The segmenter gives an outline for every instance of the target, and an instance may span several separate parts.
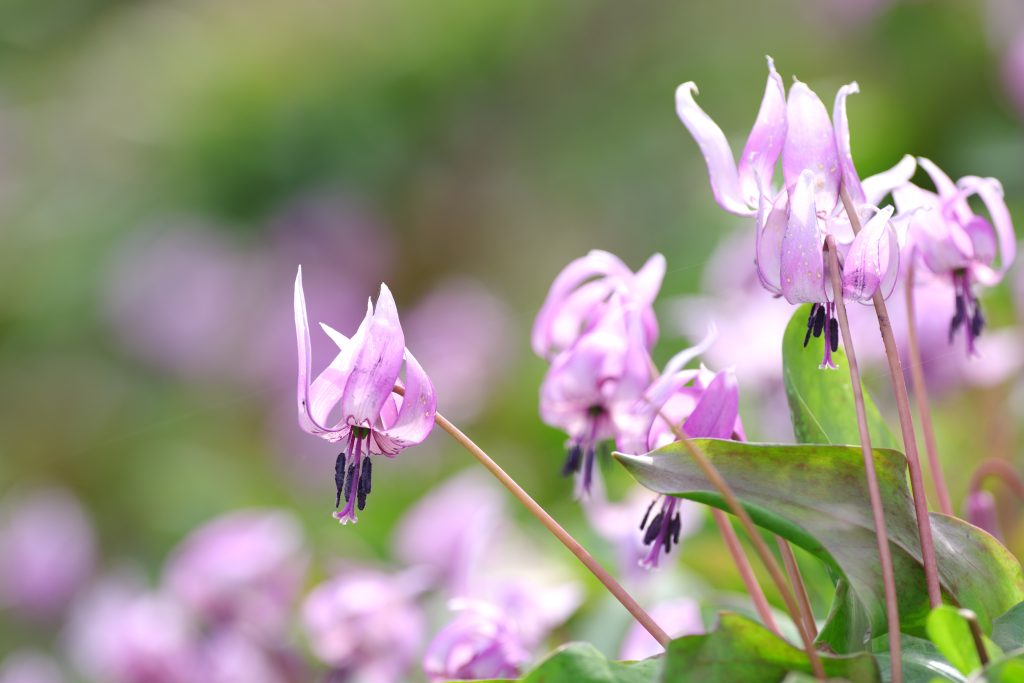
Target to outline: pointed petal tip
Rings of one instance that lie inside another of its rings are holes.
[[[675,92],[675,97],[677,104],[681,98],[687,98],[692,99],[693,95],[700,94],[696,83],[692,81],[688,81],[678,86]]]

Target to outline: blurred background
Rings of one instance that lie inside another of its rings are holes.
[[[740,149],[760,103],[769,53],[783,75],[807,81],[829,105],[839,85],[857,79],[863,93],[849,100],[854,157],[862,176],[888,168],[905,153],[929,156],[952,175],[996,175],[1019,224],[1024,214],[1024,6],[1017,0],[810,0],[625,4],[613,2],[431,2],[2,0],[0,14],[0,575],[0,670],[37,676],[3,681],[178,681],[186,675],[145,658],[203,641],[204,656],[215,660],[209,616],[199,617],[172,577],[185,537],[209,519],[255,508],[274,529],[210,562],[214,572],[252,566],[275,552],[274,571],[289,568],[283,625],[251,651],[234,642],[216,679],[208,662],[203,680],[422,680],[419,662],[430,639],[452,618],[443,593],[421,588],[400,536],[414,503],[473,462],[440,433],[376,469],[373,495],[357,526],[342,528],[332,520],[334,447],[299,431],[294,414],[293,278],[302,263],[311,318],[350,332],[384,280],[397,298],[408,343],[437,385],[439,406],[607,563],[616,563],[615,544],[595,528],[559,474],[566,437],[538,420],[537,391],[547,365],[529,352],[529,328],[554,275],[570,260],[594,248],[610,249],[635,269],[657,250],[669,259],[661,296],[659,362],[701,335],[709,315],[727,332],[706,362],[719,368],[736,363],[750,439],[792,439],[778,389],[779,336],[787,315],[764,292],[744,293],[752,230],[714,205],[700,153],[673,111],[673,90],[684,80],[700,85],[699,101]],[[946,472],[958,507],[976,463],[993,456],[1020,464],[1024,394],[1017,320],[1024,311],[1024,281],[1019,268],[984,297],[994,347],[971,367],[958,346],[927,357]],[[393,671],[373,659],[395,630],[354,654],[322,642],[303,602],[314,586],[347,573],[396,580],[416,615]],[[488,498],[459,519],[494,514],[551,567],[553,587],[575,587],[530,656],[568,638],[588,638],[616,657],[629,622],[558,545],[484,482]],[[742,586],[711,526],[700,517],[670,567],[628,578],[647,605],[670,596],[693,598],[708,616],[723,605],[745,610]],[[1010,546],[1024,551],[1017,503],[997,484],[993,489]],[[828,580],[815,561],[801,557],[822,613],[830,597]],[[326,364],[331,344],[314,328],[314,371]],[[626,494],[627,476],[609,465],[605,475],[614,497]],[[422,533],[444,535],[450,515]],[[133,607],[127,627],[115,605]],[[751,307],[766,318],[749,325]],[[491,538],[497,526],[470,533]]]

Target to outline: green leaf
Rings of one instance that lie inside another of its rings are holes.
[[[975,674],[969,679],[970,683],[1024,683],[1024,650],[1017,650],[991,663],[981,672]]]
[[[811,673],[809,659],[802,650],[783,640],[758,623],[741,616],[727,612],[721,614],[718,627],[712,632],[704,635],[684,637],[670,642],[665,659],[664,681],[699,681],[703,683],[781,683],[791,671]],[[855,655],[827,655],[820,653],[827,676],[849,680],[855,683],[874,683],[880,681],[875,660],[866,653]]]
[[[778,534],[822,559],[847,583],[840,587],[830,618],[819,638],[837,652],[863,650],[868,629],[874,637],[887,631],[883,587],[860,447],[845,446],[756,444],[706,439],[694,441],[722,474],[758,525]],[[983,629],[997,616],[1024,599],[1024,573],[1019,562],[991,536],[958,519],[932,513],[931,518],[942,584],[946,593],[977,614]],[[899,452],[877,449],[874,455],[890,539],[903,632],[922,636],[930,607],[924,582],[916,525],[906,479],[906,464]],[[615,455],[641,484],[657,492],[700,501],[728,511],[727,506],[682,445],[676,442],[645,456]]]
[[[904,683],[942,683],[950,681],[957,683],[964,683],[968,679],[943,657],[933,643],[927,640],[902,634],[901,639],[902,670]],[[890,655],[888,652],[880,652],[875,655],[884,683],[891,683]],[[873,642],[882,647],[888,647],[888,638],[883,636]]]
[[[802,443],[847,445],[860,443],[851,381],[842,348],[832,355],[839,370],[824,370],[819,368],[823,352],[823,338],[811,338],[806,349],[803,345],[810,305],[805,305],[796,310],[786,329],[783,340],[783,376],[795,435],[798,442]],[[873,447],[899,449],[900,445],[870,397],[865,390],[866,411]]]
[[[998,618],[993,622],[992,635],[992,640],[1006,652],[1024,648],[1024,603],[1019,603]]]
[[[519,680],[523,683],[653,683],[660,679],[663,662],[661,658],[653,658],[636,662],[622,662],[610,661],[589,643],[569,643],[559,648],[545,658]],[[492,680],[484,683],[510,683],[512,682]]]
[[[948,605],[943,605],[932,610],[927,619],[926,628],[929,637],[945,658],[963,674],[968,674],[981,667],[981,661],[967,620],[960,610]],[[1003,653],[995,644],[990,641],[984,644],[989,660],[1001,657]]]

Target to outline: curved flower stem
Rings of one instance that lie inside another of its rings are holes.
[[[650,616],[622,586],[556,521],[495,462],[478,446],[458,428],[439,413],[436,413],[435,422],[474,457],[511,492],[513,496],[537,518],[568,550],[572,552],[649,633],[661,646],[666,646],[671,639],[665,631],[658,626]]]
[[[1013,465],[1003,460],[997,459],[987,459],[980,464],[973,474],[969,484],[969,491],[973,493],[979,491],[985,479],[991,476],[998,476],[1000,481],[1004,483],[1020,500],[1024,501],[1024,480]]]
[[[751,598],[758,613],[766,627],[777,635],[781,635],[764,592],[757,580],[752,567],[726,514],[717,508],[711,508],[713,518],[733,559],[745,587]]]
[[[902,682],[902,669],[899,614],[894,573],[883,506],[874,460],[860,375],[844,301],[838,256],[834,239],[830,234],[826,239],[827,265],[832,284],[854,397],[862,452],[882,573],[887,615],[891,669],[891,680],[895,683]]]
[[[943,603],[933,539],[913,421],[910,409],[908,393],[899,355],[884,299],[881,292],[876,291],[872,299],[889,367],[890,378],[896,401],[902,437],[910,475],[911,487],[922,553],[922,561],[930,604],[933,609]],[[855,234],[861,231],[860,219],[845,184],[840,186],[840,195]]]
[[[807,629],[813,638],[817,638],[817,627],[806,588],[798,565],[792,549],[786,540],[776,535],[775,540],[787,574],[799,606]]]
[[[907,318],[908,322],[908,351],[913,389],[918,411],[918,415],[925,443],[931,476],[941,512],[950,516],[954,515],[948,491],[937,452],[937,447],[924,375],[917,334],[914,300],[914,288],[915,266],[913,257],[907,267],[905,289]]]
[[[814,640],[801,617],[799,608],[782,572],[763,538],[757,530],[749,514],[739,501],[729,485],[703,452],[691,440],[681,429],[673,427],[673,431],[701,469],[705,476],[720,494],[729,510],[739,519],[758,555],[772,579],[798,632],[816,678],[825,680],[824,669],[819,655],[814,645]]]

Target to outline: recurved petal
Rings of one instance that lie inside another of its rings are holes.
[[[862,186],[865,198],[865,203],[874,206],[880,205],[885,196],[891,193],[897,188],[909,182],[916,170],[916,161],[912,155],[904,155],[902,159],[890,169],[871,176],[862,181]]]
[[[782,293],[780,276],[781,270],[782,242],[788,223],[788,193],[784,188],[771,203],[762,196],[760,205],[756,239],[755,256],[758,277],[763,287],[773,294],[778,295]]]
[[[816,206],[829,213],[837,205],[841,174],[839,156],[835,135],[827,110],[816,94],[804,83],[797,81],[790,89],[786,110],[787,132],[782,152],[782,165],[786,187],[794,187],[804,170],[813,173],[813,187]]]
[[[1003,189],[999,181],[994,178],[982,178],[975,176],[967,176],[959,180],[959,187],[967,192],[977,194],[981,199],[989,213],[992,226],[995,230],[999,246],[999,266],[994,270],[999,280],[1014,261],[1016,253],[1016,239],[1011,217],[1005,202]]]
[[[842,176],[842,181],[845,185],[855,206],[860,206],[866,203],[866,194],[855,168],[852,157],[846,100],[849,95],[859,93],[859,86],[855,81],[840,88],[836,97],[833,114],[834,132]]]
[[[791,195],[789,217],[781,248],[781,287],[783,295],[791,303],[819,303],[825,300],[823,272],[823,250],[824,236],[819,228],[814,199],[815,174],[808,170],[799,175]]]
[[[651,256],[640,270],[633,277],[633,296],[642,308],[642,320],[646,337],[646,345],[648,349],[652,349],[658,339],[659,331],[657,319],[651,307],[659,292],[662,284],[666,268],[666,261],[664,256],[658,252]]]
[[[755,215],[755,209],[747,202],[740,185],[739,175],[731,148],[725,136],[719,127],[697,104],[693,98],[698,89],[694,82],[687,82],[677,88],[675,97],[677,114],[696,141],[704,157],[708,170],[713,195],[717,203],[724,209],[732,213],[745,216]]]
[[[420,443],[425,440],[432,430],[436,412],[436,395],[429,377],[412,354],[406,349],[405,354],[406,368],[405,393],[395,422],[387,428],[376,433],[375,439],[383,454],[391,456],[406,447]]]
[[[305,431],[312,434],[321,434],[333,431],[318,422],[311,407],[314,401],[319,401],[323,388],[323,383],[316,383],[313,391],[310,386],[311,364],[311,347],[307,312],[302,281],[301,265],[297,273],[294,290],[294,316],[296,332],[298,357],[297,402],[299,425]],[[337,357],[332,366],[339,361]]]
[[[876,291],[881,291],[884,297],[888,297],[892,292],[899,269],[899,250],[895,231],[889,223],[893,212],[892,207],[887,207],[878,212],[868,221],[852,243],[845,257],[843,268],[843,292],[845,298],[863,303],[870,301]]]
[[[386,285],[382,284],[375,311],[365,327],[361,326],[359,332],[351,341],[353,348],[353,358],[350,372],[341,401],[342,418],[347,424],[370,427],[374,425],[384,403],[391,394],[401,368],[405,346],[404,337],[393,297]],[[359,340],[360,333],[365,333]]]
[[[918,157],[918,163],[927,173],[934,183],[938,195],[945,204],[944,210],[961,223],[966,222],[972,214],[969,204],[959,191],[952,179],[933,162],[925,157]]]
[[[738,385],[734,372],[729,369],[717,373],[700,398],[690,415],[683,424],[683,431],[691,438],[716,438],[727,439],[731,437],[735,428],[738,412]]]
[[[787,130],[785,90],[782,79],[775,69],[773,59],[767,57],[769,73],[763,98],[758,114],[739,161],[738,170],[740,184],[748,206],[756,206],[761,195],[770,190],[774,169],[780,154]]]

